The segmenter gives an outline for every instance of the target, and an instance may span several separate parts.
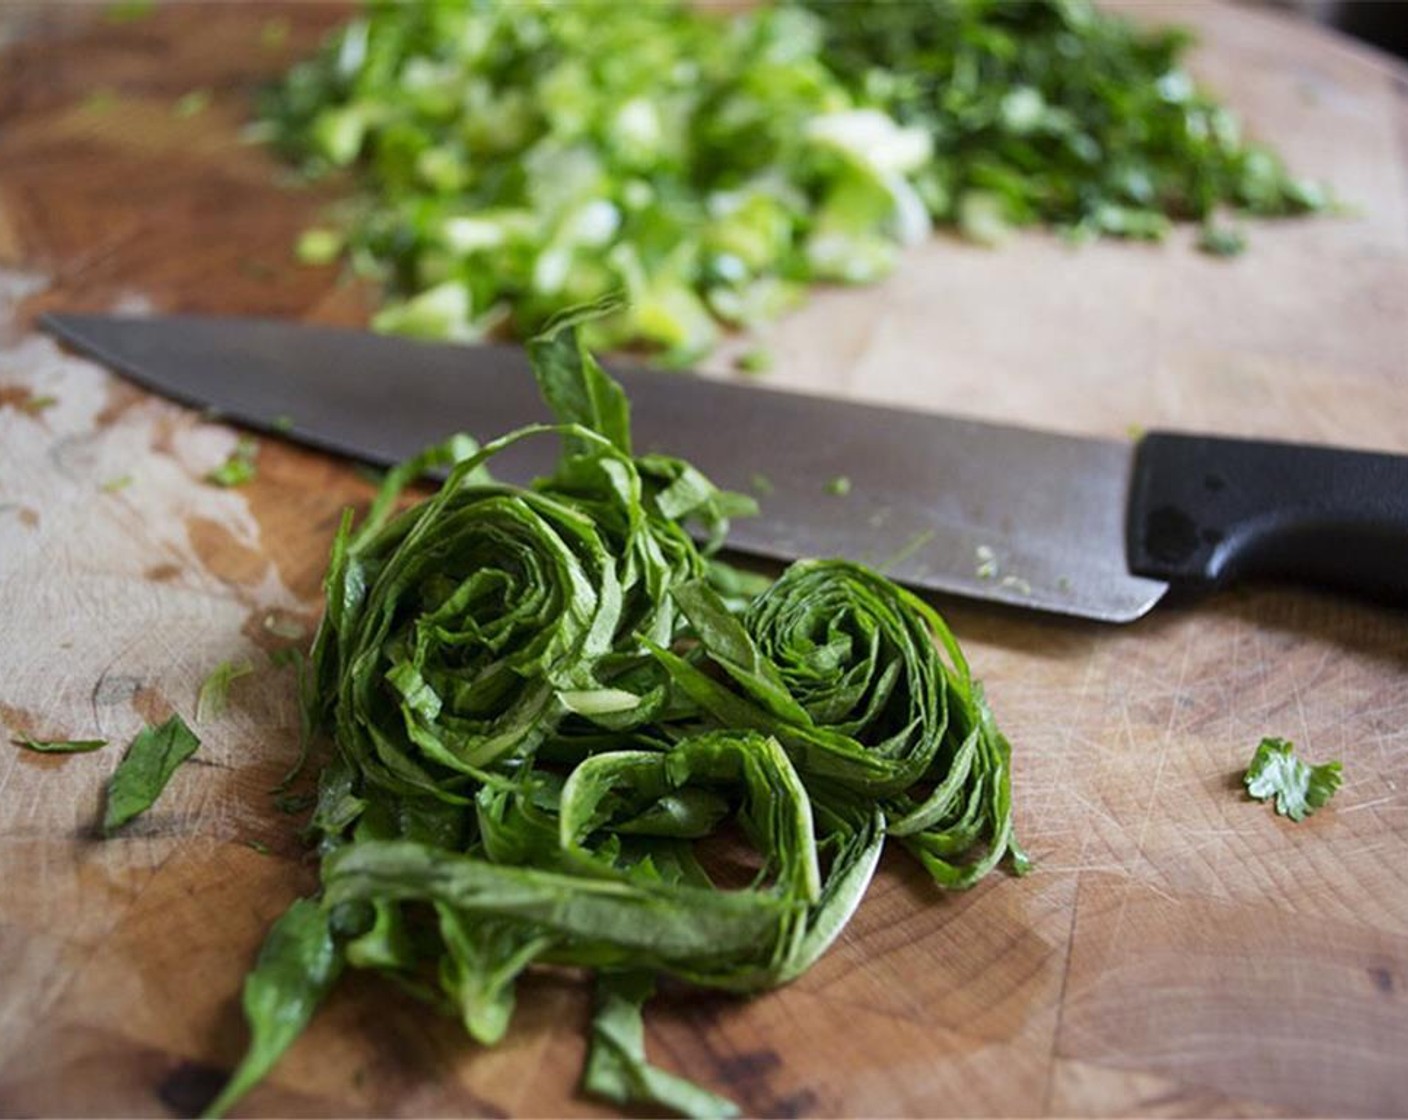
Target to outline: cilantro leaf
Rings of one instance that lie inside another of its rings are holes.
[[[1251,797],[1263,801],[1275,798],[1277,813],[1299,822],[1327,803],[1342,784],[1341,763],[1337,761],[1311,766],[1297,757],[1292,742],[1279,738],[1264,738],[1257,748],[1244,777],[1244,782]]]

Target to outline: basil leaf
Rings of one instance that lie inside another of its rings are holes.
[[[102,830],[108,837],[122,826],[151,807],[162,793],[177,768],[197,750],[200,741],[178,714],[174,714],[160,726],[146,728],[133,739],[108,784]]]

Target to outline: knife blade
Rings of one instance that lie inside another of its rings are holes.
[[[1399,599],[1408,595],[1408,458],[1365,452],[1155,433],[1136,445],[855,403],[612,364],[630,399],[637,452],[663,451],[690,460],[721,486],[757,494],[763,513],[734,523],[729,548],[782,562],[805,556],[847,556],[914,587],[1109,622],[1128,622],[1148,612],[1174,581],[1209,584],[1251,571],[1307,576]],[[41,324],[70,345],[153,391],[264,432],[378,465],[391,465],[461,430],[481,439],[549,418],[521,348],[438,344],[275,320],[194,316],[142,317],[47,314]],[[523,483],[551,468],[557,446],[545,439],[519,445],[495,462],[495,475]]]

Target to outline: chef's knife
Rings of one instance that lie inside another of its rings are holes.
[[[762,557],[844,556],[870,563],[901,582],[924,588],[1112,622],[1138,619],[1160,599],[1171,583],[1210,584],[1249,574],[1301,578],[1408,601],[1408,456],[1157,432],[1132,443],[1074,437],[659,372],[612,367],[631,399],[636,451],[664,451],[690,460],[722,486],[757,494],[763,514],[735,522],[729,547]],[[548,417],[520,348],[431,344],[279,321],[205,317],[122,317],[50,314],[42,323],[59,337],[149,389],[263,431],[376,464],[390,465],[460,430],[482,439]],[[495,474],[516,482],[547,472],[557,452],[552,440],[522,443],[494,465]]]

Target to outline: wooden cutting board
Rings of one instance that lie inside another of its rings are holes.
[[[0,6],[0,723],[5,733],[113,739],[96,755],[41,758],[0,742],[0,1113],[170,1115],[199,1107],[242,1051],[237,988],[267,925],[314,877],[293,822],[267,797],[298,737],[293,681],[263,656],[315,622],[322,564],[340,510],[370,493],[348,465],[265,440],[252,486],[222,491],[201,480],[235,446],[236,432],[129,387],[31,330],[43,308],[242,312],[361,324],[373,295],[330,270],[295,267],[289,246],[337,190],[292,188],[270,156],[240,139],[256,87],[315,44],[339,8],[220,4],[162,7],[151,18],[116,25],[91,6]],[[945,897],[895,854],[837,947],[794,986],[750,1001],[683,992],[648,1013],[654,1057],[764,1115],[1408,1114],[1408,615],[1326,594],[1258,587],[1170,605],[1123,629],[944,603],[1014,745],[1018,828],[1038,867],[1023,881],[998,874],[967,895]],[[938,235],[878,288],[826,292],[769,333],[779,385],[1109,436],[1159,424],[1408,450],[1408,127],[1402,71],[1327,33],[1242,9],[1188,4],[1138,10],[1142,19],[1175,16],[1203,32],[1195,69],[1301,172],[1326,178],[1352,209],[1346,215],[1252,228],[1250,253],[1227,262],[1196,254],[1187,233],[1160,247],[1104,244],[1077,250],[1037,233],[990,252]],[[251,1115],[602,1114],[575,1094],[589,1000],[580,983],[546,975],[527,982],[510,1037],[491,1051],[376,981],[349,982],[243,1111]],[[102,788],[121,747],[145,721],[194,710],[198,684],[218,662],[245,656],[256,665],[152,814],[116,840],[94,838]],[[1331,808],[1298,826],[1243,798],[1239,776],[1262,735],[1292,737],[1312,760],[1343,759],[1347,783]],[[183,118],[173,105],[191,91],[209,90],[210,107]]]

